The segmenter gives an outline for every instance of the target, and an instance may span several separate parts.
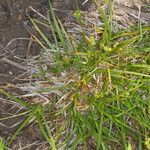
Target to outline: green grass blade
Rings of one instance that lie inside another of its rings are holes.
[[[10,146],[17,136],[21,131],[21,130],[33,121],[35,117],[35,112],[37,111],[35,108],[35,110],[31,112],[28,116],[23,122],[22,124],[21,122],[21,124],[17,129],[15,133],[13,134],[8,143],[8,147],[10,147]]]
[[[30,109],[33,109],[37,107],[37,105],[33,105],[28,103],[21,99],[17,98],[16,97],[12,95],[7,92],[6,92],[2,89],[0,89],[0,93],[4,94],[5,95],[10,99],[15,102],[16,102],[24,107],[26,107]]]
[[[0,150],[4,150],[4,144],[2,140],[0,138]]]

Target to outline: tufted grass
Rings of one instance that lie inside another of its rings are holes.
[[[45,139],[48,143],[50,148],[54,150],[61,149],[69,149],[74,150],[79,148],[84,149],[90,149],[103,150],[124,149],[131,150],[135,148],[139,150],[146,149],[145,140],[149,138],[150,130],[150,45],[150,25],[135,26],[127,29],[115,32],[112,31],[112,14],[108,17],[99,5],[98,8],[102,20],[105,25],[102,31],[98,26],[94,35],[87,35],[84,29],[84,23],[80,12],[78,9],[74,14],[82,29],[82,33],[81,37],[76,39],[71,37],[65,30],[61,22],[55,15],[50,4],[50,11],[46,19],[41,22],[33,18],[30,19],[35,29],[42,38],[32,35],[35,40],[41,45],[43,52],[40,58],[38,72],[33,76],[40,77],[42,82],[46,82],[47,86],[34,91],[34,92],[42,94],[49,93],[53,93],[50,98],[50,102],[44,105],[37,105],[29,104],[9,94],[3,90],[0,91],[13,101],[14,101],[24,107],[29,111],[26,118],[14,134],[10,139],[8,146],[9,147],[22,129],[35,120],[38,122],[39,129]],[[41,23],[45,26],[49,26],[53,36],[53,43],[44,33],[39,26],[37,26]],[[46,69],[43,69],[42,65],[46,66]],[[111,13],[113,13],[113,8],[111,8]]]

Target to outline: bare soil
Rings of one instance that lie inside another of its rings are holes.
[[[12,64],[2,59],[3,57],[7,58],[7,59],[17,63],[22,63],[26,57],[27,55],[27,51],[28,45],[30,41],[30,36],[26,29],[26,24],[29,22],[28,17],[30,12],[29,11],[28,7],[31,6],[41,12],[46,12],[47,6],[42,4],[41,5],[42,0],[35,0],[37,1],[31,0],[9,0],[7,1],[0,1],[0,58],[1,56],[0,63],[0,83],[9,82],[17,76],[18,76],[24,72],[24,70],[20,68],[19,68]],[[32,44],[31,50],[29,55],[35,55],[39,54],[40,50],[39,46],[36,43]]]

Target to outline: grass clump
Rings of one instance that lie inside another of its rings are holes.
[[[149,42],[150,36],[150,25],[137,26],[124,30],[116,32],[112,32],[112,19],[108,19],[104,11],[98,6],[99,11],[104,24],[103,30],[97,30],[100,28],[96,26],[95,35],[88,35],[84,29],[84,22],[79,10],[75,14],[83,30],[82,35],[79,39],[73,39],[68,35],[60,21],[55,16],[53,11],[51,11],[47,18],[41,23],[45,26],[49,26],[53,36],[54,43],[51,42],[38,26],[40,22],[30,17],[32,24],[43,39],[42,41],[34,35],[31,36],[40,44],[45,51],[41,57],[39,71],[37,74],[47,86],[34,91],[35,92],[44,94],[47,93],[51,93],[50,102],[43,106],[38,106],[31,108],[31,115],[29,115],[26,121],[17,132],[30,122],[30,120],[37,119],[41,131],[52,149],[77,149],[80,147],[83,149],[120,149],[131,149],[135,147],[142,150],[145,146],[145,139],[149,139],[150,123],[150,56],[149,58],[150,46]],[[46,69],[43,69],[42,65],[46,65]],[[30,108],[26,103],[25,107]],[[49,10],[52,10],[51,5]],[[52,21],[50,18],[52,15]]]

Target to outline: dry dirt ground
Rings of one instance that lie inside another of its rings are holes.
[[[24,70],[15,66],[15,63],[13,65],[13,61],[14,62],[20,63],[24,61],[22,60],[25,59],[27,54],[27,48],[30,41],[30,36],[26,29],[26,24],[27,24],[29,20],[28,19],[29,11],[28,9],[29,5],[33,6],[38,10],[42,12],[42,11],[46,9],[44,4],[41,8],[40,6],[42,1],[38,0],[34,1],[28,0],[11,0],[7,1],[0,1],[0,58],[1,56],[0,65],[0,83],[5,82],[9,82],[15,77],[21,74]],[[37,45],[35,43],[32,48],[31,55],[36,55],[39,53],[39,49]],[[1,59],[4,57],[6,59]]]
[[[47,0],[0,0],[0,84],[1,88],[6,88],[5,84],[9,82],[13,83],[17,83],[28,82],[28,79],[23,79],[23,74],[28,71],[25,67],[28,61],[28,58],[38,55],[40,53],[40,49],[39,45],[32,40],[28,32],[29,28],[32,30],[32,27],[29,22],[28,16],[33,14],[32,13],[29,8],[29,6],[33,7],[34,9],[42,14],[46,15],[47,10],[48,6]],[[36,121],[28,126],[21,132],[12,146],[12,150],[27,149],[29,147],[33,150],[38,149],[36,150],[48,149],[47,143],[45,143],[43,138],[40,133],[37,126]],[[127,1],[122,5],[120,0],[117,0],[118,5],[115,8],[116,20],[121,21],[121,28],[128,22],[132,22],[133,24],[138,22],[138,10],[137,6]],[[75,10],[76,6],[75,2],[71,0],[53,0],[53,6],[57,8],[56,12],[59,17],[67,24],[67,15],[71,13]],[[24,117],[16,117],[18,118],[0,121],[0,138],[2,138],[6,141],[8,140],[9,136],[13,134],[15,130],[18,126],[24,119]],[[0,119],[12,115],[26,111],[25,109],[12,103],[8,101],[0,94]],[[86,0],[79,0],[79,5],[83,12],[89,10],[90,16],[94,15],[97,16],[95,9],[92,5],[90,0],[84,5],[80,5]],[[150,7],[142,7],[141,17],[143,18],[140,20],[144,23],[150,23]],[[15,95],[19,93],[20,95],[24,93],[18,89],[11,86],[7,89]]]

